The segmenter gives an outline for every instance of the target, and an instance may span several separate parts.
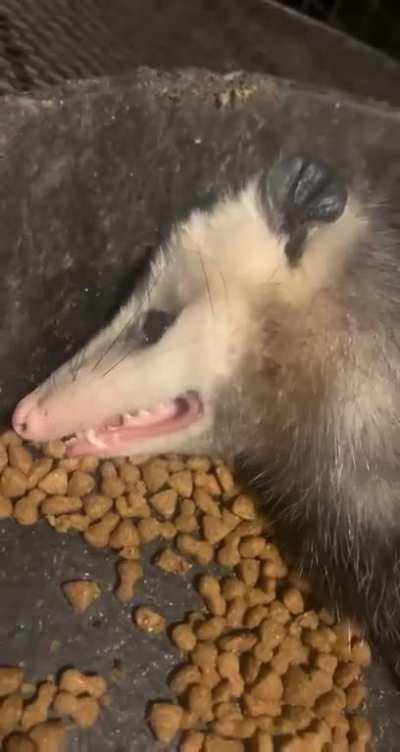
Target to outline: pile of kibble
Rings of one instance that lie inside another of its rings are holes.
[[[155,737],[167,745],[175,740],[182,752],[365,752],[371,739],[370,725],[362,713],[366,692],[360,671],[370,660],[369,644],[348,624],[340,623],[314,602],[306,582],[289,570],[269,532],[267,521],[258,514],[253,499],[238,487],[228,467],[221,460],[202,457],[121,458],[106,462],[93,457],[67,458],[63,442],[49,442],[40,457],[9,430],[0,436],[0,518],[14,517],[20,525],[33,525],[43,516],[59,534],[77,530],[91,546],[115,551],[117,576],[115,596],[126,603],[134,600],[136,585],[143,575],[140,559],[142,547],[158,538],[161,545],[154,562],[164,571],[187,577],[194,562],[205,567],[197,586],[205,608],[189,614],[185,622],[171,626],[171,638],[183,655],[169,682],[177,701],[152,704],[148,720]],[[107,688],[102,677],[86,677],[74,668],[72,678],[82,685],[70,689],[71,675],[64,671],[57,685],[50,676],[29,699],[24,697],[22,670],[3,667],[0,671],[0,734],[5,752],[64,752],[66,743],[60,721],[48,720],[49,712],[68,717],[79,726],[88,727],[95,723]],[[60,583],[66,599],[77,614],[84,612],[101,595],[98,583],[86,579]],[[170,627],[163,616],[137,603],[132,616],[137,627],[157,634]],[[221,566],[221,577],[214,577],[206,568],[213,561]],[[1,671],[10,672],[12,688],[2,687]],[[34,714],[38,704],[43,711]]]

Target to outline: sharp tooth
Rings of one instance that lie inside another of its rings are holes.
[[[150,416],[151,415],[151,411],[149,410],[139,410],[137,414],[139,418],[146,418]]]
[[[95,446],[99,447],[100,448],[106,448],[107,446],[108,445],[98,438],[94,430],[95,429],[91,429],[84,433],[87,439],[87,440]]]

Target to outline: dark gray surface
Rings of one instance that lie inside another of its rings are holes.
[[[4,99],[0,112],[0,269],[0,355],[1,359],[0,408],[5,416],[19,396],[48,373],[107,319],[121,293],[132,286],[131,270],[137,260],[165,234],[173,221],[206,195],[253,172],[281,146],[309,148],[327,159],[336,159],[350,179],[354,171],[368,179],[375,195],[384,192],[396,205],[400,173],[399,112],[359,105],[342,95],[330,95],[260,76],[222,77],[206,72],[187,71],[179,75],[142,71],[124,80],[71,85],[62,91],[34,100],[26,97]],[[91,617],[76,621],[65,607],[57,588],[60,580],[91,573],[111,587],[112,563],[101,554],[87,553],[76,537],[63,539],[42,527],[31,531],[4,524],[0,529],[1,610],[0,662],[24,659],[35,678],[73,660],[86,669],[97,668],[108,671],[115,657],[129,664],[129,680],[115,695],[113,706],[105,713],[98,730],[81,745],[80,752],[141,752],[151,748],[143,720],[145,701],[166,694],[166,674],[176,657],[168,643],[134,635],[129,620],[129,608],[123,609],[109,596],[94,611],[103,613],[101,626],[93,627]],[[378,752],[394,752],[399,748],[400,700],[383,669],[375,668],[371,674],[371,709],[375,719]],[[148,578],[149,597],[176,620],[191,602],[192,594],[181,584],[161,582]],[[48,657],[48,643],[62,635],[62,650],[57,656]],[[80,748],[75,737],[73,752]]]
[[[240,70],[273,74],[323,86],[335,87],[365,97],[370,97],[396,104],[400,104],[400,64],[386,56],[336,31],[268,0],[141,0],[17,0],[0,0],[0,92],[25,91],[70,79],[126,73],[142,65],[171,70],[187,66],[206,67],[216,72]]]

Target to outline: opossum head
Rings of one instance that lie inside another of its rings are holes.
[[[283,409],[286,398],[282,385],[311,379],[316,360],[329,358],[330,326],[336,314],[333,292],[363,231],[364,223],[343,181],[326,165],[298,156],[278,160],[270,169],[254,177],[238,193],[221,196],[210,211],[195,211],[172,232],[168,242],[158,250],[146,279],[141,280],[129,300],[109,326],[99,333],[88,345],[17,406],[13,419],[15,430],[24,438],[38,442],[69,436],[68,451],[73,455],[87,453],[105,456],[174,452],[221,452],[229,456],[243,448],[262,419],[263,411],[275,414],[279,400]]]

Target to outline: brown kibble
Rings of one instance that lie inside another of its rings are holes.
[[[197,641],[196,636],[191,626],[187,624],[176,625],[172,630],[171,635],[172,640],[177,647],[184,652],[188,652],[194,649]]]
[[[213,719],[212,702],[212,697],[210,688],[203,684],[193,684],[188,688],[187,701],[189,710],[197,715],[200,722],[207,723]]]
[[[257,642],[257,638],[256,635],[249,631],[243,631],[241,632],[237,632],[231,635],[226,635],[220,638],[219,645],[222,650],[229,651],[236,653],[243,653],[252,650]]]
[[[17,728],[20,722],[23,709],[23,704],[22,697],[18,694],[11,694],[4,698],[0,703],[0,744],[2,738]]]
[[[47,719],[49,710],[57,691],[56,685],[51,681],[47,681],[40,685],[37,691],[36,697],[26,705],[23,711],[21,722],[21,727],[25,730],[29,730],[38,724],[45,722]]]
[[[132,486],[136,484],[141,478],[140,472],[139,468],[135,466],[128,462],[124,462],[124,464],[120,468],[119,473],[121,478],[128,486],[132,485]]]
[[[84,536],[85,541],[93,547],[98,548],[103,548],[107,546],[112,532],[118,524],[120,520],[119,516],[112,512],[108,512],[103,516],[101,520],[90,525],[88,529],[85,531]]]
[[[35,525],[39,518],[39,508],[41,503],[45,497],[45,493],[37,489],[30,490],[27,495],[19,499],[14,506],[14,516],[20,525]]]
[[[221,496],[221,489],[219,485],[217,480],[213,474],[200,471],[194,472],[193,481],[195,487],[204,489],[213,496]]]
[[[222,464],[215,468],[215,474],[222,489],[225,494],[232,494],[236,488],[234,479],[232,473],[226,465]]]
[[[160,522],[156,519],[151,517],[147,519],[140,519],[137,524],[137,528],[141,542],[144,543],[149,543],[151,542],[160,536]]]
[[[139,545],[132,545],[130,546],[126,546],[119,550],[118,554],[121,559],[130,560],[136,560],[140,559],[141,554]]]
[[[220,542],[230,531],[230,527],[228,527],[224,521],[213,516],[205,514],[203,517],[202,523],[204,536],[207,541],[212,545]]]
[[[0,493],[7,498],[15,498],[23,496],[26,492],[28,487],[26,476],[18,469],[6,466],[2,472],[0,482]]]
[[[204,752],[244,752],[244,745],[242,741],[238,740],[233,740],[224,738],[216,734],[210,733],[205,734]]]
[[[234,501],[232,505],[232,509],[233,513],[242,519],[248,521],[252,521],[256,519],[257,514],[254,502],[249,496],[242,494],[237,497]]]
[[[248,653],[243,656],[242,660],[241,669],[241,673],[244,680],[246,684],[253,684],[256,680],[259,674],[262,664],[260,660],[255,657],[253,653]]]
[[[244,682],[240,672],[239,656],[232,652],[222,652],[217,659],[217,668],[219,673],[222,678],[228,680],[229,682],[231,694],[235,697],[239,697],[242,695],[244,688]]]
[[[353,715],[349,717],[350,727],[350,739],[352,743],[363,743],[367,744],[372,738],[372,733],[371,726],[367,718],[360,715]]]
[[[23,446],[15,444],[11,444],[8,449],[8,453],[9,461],[10,466],[17,469],[26,475],[32,470],[33,460],[31,454],[27,448]]]
[[[186,692],[187,688],[192,684],[196,684],[200,682],[201,678],[200,668],[197,665],[189,664],[188,665],[181,667],[175,672],[173,677],[169,683],[171,690],[178,696]]]
[[[96,520],[100,519],[108,512],[112,509],[113,505],[112,499],[106,496],[98,494],[89,494],[83,501],[83,507],[86,515],[92,520]]]
[[[210,612],[216,616],[224,616],[226,609],[226,603],[221,594],[221,589],[219,581],[217,578],[211,575],[203,575],[200,580],[198,589]]]
[[[225,537],[224,545],[219,549],[216,557],[219,564],[228,567],[233,567],[239,564],[241,557],[239,550],[240,536],[234,531]]]
[[[75,613],[80,614],[87,610],[90,605],[100,597],[101,591],[96,582],[88,580],[77,580],[64,583],[62,589],[65,597],[72,607]]]
[[[62,725],[59,721],[49,721],[36,725],[30,732],[30,737],[36,745],[35,752],[66,752],[67,747],[66,732]]]
[[[213,616],[196,623],[194,629],[196,636],[196,638],[202,641],[215,640],[223,633],[225,626],[225,618],[217,616]]]
[[[343,690],[337,687],[333,687],[332,689],[318,698],[315,704],[315,711],[318,717],[322,719],[327,715],[331,713],[337,713],[344,709],[346,704],[346,696]]]
[[[230,601],[229,601],[226,612],[226,624],[229,628],[234,629],[238,628],[243,627],[243,622],[244,618],[247,608],[247,601],[243,598],[236,598]]]
[[[121,517],[147,518],[151,517],[151,509],[148,503],[142,494],[137,491],[132,491],[126,496],[118,497],[115,502],[116,509]]]
[[[111,497],[113,500],[123,495],[125,491],[125,484],[117,475],[113,476],[109,475],[111,476],[103,477],[101,485],[101,492],[103,495]]]
[[[107,686],[104,678],[96,674],[95,675],[85,674],[77,669],[67,669],[62,672],[59,683],[60,690],[78,696],[83,694],[87,694],[98,699],[102,697],[105,694]]]
[[[169,476],[168,483],[180,496],[185,497],[189,497],[192,495],[193,487],[192,473],[188,470],[183,470],[173,474]]]
[[[367,695],[366,687],[359,682],[355,682],[349,686],[346,691],[346,710],[353,711],[359,708],[365,702]]]
[[[199,642],[193,650],[191,656],[192,662],[201,669],[204,678],[209,672],[215,672],[218,654],[216,646],[210,642]]]
[[[9,498],[3,497],[5,496],[0,496],[0,520],[8,518],[12,516],[13,514],[13,507],[12,503]]]
[[[169,703],[154,703],[151,709],[149,720],[151,727],[156,738],[165,743],[168,744],[172,741],[180,729],[183,713],[183,709],[179,706]]]
[[[209,563],[213,556],[213,550],[209,543],[205,541],[200,541],[187,534],[179,534],[176,539],[176,545],[179,552],[192,558],[200,564],[205,565]]]
[[[275,579],[281,579],[287,576],[288,570],[286,565],[281,558],[276,548],[276,555],[273,557],[268,557],[263,565],[262,570],[263,576],[268,577]],[[266,544],[265,550],[267,550],[274,544]],[[275,549],[275,545],[273,548]]]
[[[244,620],[244,626],[249,629],[254,629],[260,626],[264,620],[268,617],[268,608],[263,605],[256,605],[256,606],[249,608],[246,612]]]
[[[8,457],[7,452],[3,444],[1,443],[0,444],[0,472],[5,468],[8,463]],[[1,437],[0,436],[0,440],[1,442]]]
[[[285,606],[286,606],[290,613],[296,615],[302,613],[304,610],[304,602],[303,597],[300,591],[294,588],[289,588],[283,593],[282,600]]]
[[[128,518],[122,520],[112,532],[110,536],[108,544],[111,549],[120,549],[126,546],[139,546],[140,541],[138,532],[132,520]]]
[[[78,470],[73,472],[69,480],[68,485],[68,489],[67,493],[71,496],[81,497],[91,493],[94,489],[95,485],[95,481],[92,475]]]
[[[166,489],[168,490],[161,491],[154,495],[150,498],[150,502],[156,511],[163,517],[169,519],[174,515],[176,508],[177,501],[178,495],[176,490],[172,489]]]
[[[142,474],[143,480],[150,493],[154,494],[160,490],[168,481],[169,477],[168,471],[165,463],[161,463],[160,461],[153,460],[142,466]]]
[[[265,539],[261,536],[250,536],[243,539],[239,546],[240,556],[246,558],[255,558],[261,553],[264,548],[265,544]]]
[[[332,689],[332,677],[325,672],[316,670],[308,675],[300,666],[295,665],[289,667],[288,671],[283,678],[284,688],[284,703],[290,705],[299,705],[307,707],[312,707],[317,699],[319,697]]]
[[[71,530],[76,530],[84,533],[89,527],[91,520],[85,515],[77,513],[72,514],[67,514],[55,516],[48,516],[47,520],[51,526],[55,528],[60,533],[65,533]]]
[[[267,701],[276,702],[281,700],[283,693],[283,686],[281,677],[271,670],[266,670],[257,680],[251,691],[256,698]]]
[[[317,630],[304,630],[303,635],[303,641],[305,644],[322,653],[329,653],[332,649],[333,644],[336,642],[336,637],[331,628],[323,625],[321,625]]]
[[[191,569],[192,565],[191,563],[171,549],[167,548],[158,553],[154,561],[157,566],[166,572],[183,576]]]
[[[239,567],[239,574],[241,578],[245,583],[249,587],[254,587],[258,580],[260,572],[260,562],[255,559],[245,559],[240,562]]]
[[[119,560],[117,564],[117,574],[118,572],[119,583],[115,593],[119,600],[126,602],[133,599],[137,582],[143,577],[143,568],[139,562],[130,560]]]
[[[186,464],[189,469],[195,471],[201,471],[207,473],[211,467],[211,463],[208,457],[202,456],[192,456],[187,459]]]
[[[4,743],[4,752],[36,752],[37,748],[34,742],[27,736],[23,734],[18,733],[14,733],[6,739]]]
[[[360,665],[353,663],[349,663],[340,663],[337,667],[334,677],[334,681],[337,686],[345,690],[351,683],[357,679],[360,673]]]
[[[51,440],[45,445],[44,452],[46,456],[55,459],[62,459],[65,455],[66,447],[63,441],[59,440]]]
[[[179,748],[179,752],[201,752],[204,739],[204,733],[199,731],[190,731],[186,733],[181,743]]]
[[[21,667],[2,666],[0,669],[0,698],[17,692],[23,681],[24,673]]]
[[[80,465],[80,461],[78,457],[75,458],[71,457],[65,457],[58,462],[58,467],[63,469],[68,473],[70,473],[77,469],[78,469],[79,465]]]
[[[63,469],[58,467],[46,475],[38,484],[40,489],[50,495],[65,496],[67,492],[68,484],[68,479],[67,472]]]
[[[80,511],[82,507],[82,501],[80,498],[68,496],[54,495],[55,496],[46,497],[41,504],[41,512],[46,516],[56,516],[62,514],[69,514]]]
[[[273,740],[270,734],[266,731],[258,730],[252,740],[251,752],[274,752]]]
[[[193,498],[197,507],[205,514],[212,516],[216,518],[221,518],[221,508],[219,503],[213,499],[211,495],[205,490],[201,488],[195,488],[193,494]]]
[[[160,634],[166,630],[166,619],[156,612],[148,608],[140,607],[135,610],[134,618],[136,625],[142,630],[148,633]]]
[[[338,664],[338,658],[332,654],[320,653],[315,656],[315,667],[319,669],[323,670],[330,674],[333,675]],[[334,680],[336,684],[340,687],[344,688],[342,684],[336,681],[336,675]],[[352,664],[343,664],[345,666]]]
[[[27,477],[27,488],[31,489],[35,488],[42,478],[43,479],[49,473],[53,465],[53,459],[46,457],[44,457],[34,462],[31,470]]]
[[[360,666],[368,666],[371,661],[371,651],[369,646],[366,640],[362,639],[355,639],[352,644],[351,649],[351,658],[354,662]]]
[[[222,581],[222,585],[221,590],[224,599],[228,601],[238,597],[243,598],[246,594],[247,589],[245,583],[237,578],[231,576],[226,578]]]

